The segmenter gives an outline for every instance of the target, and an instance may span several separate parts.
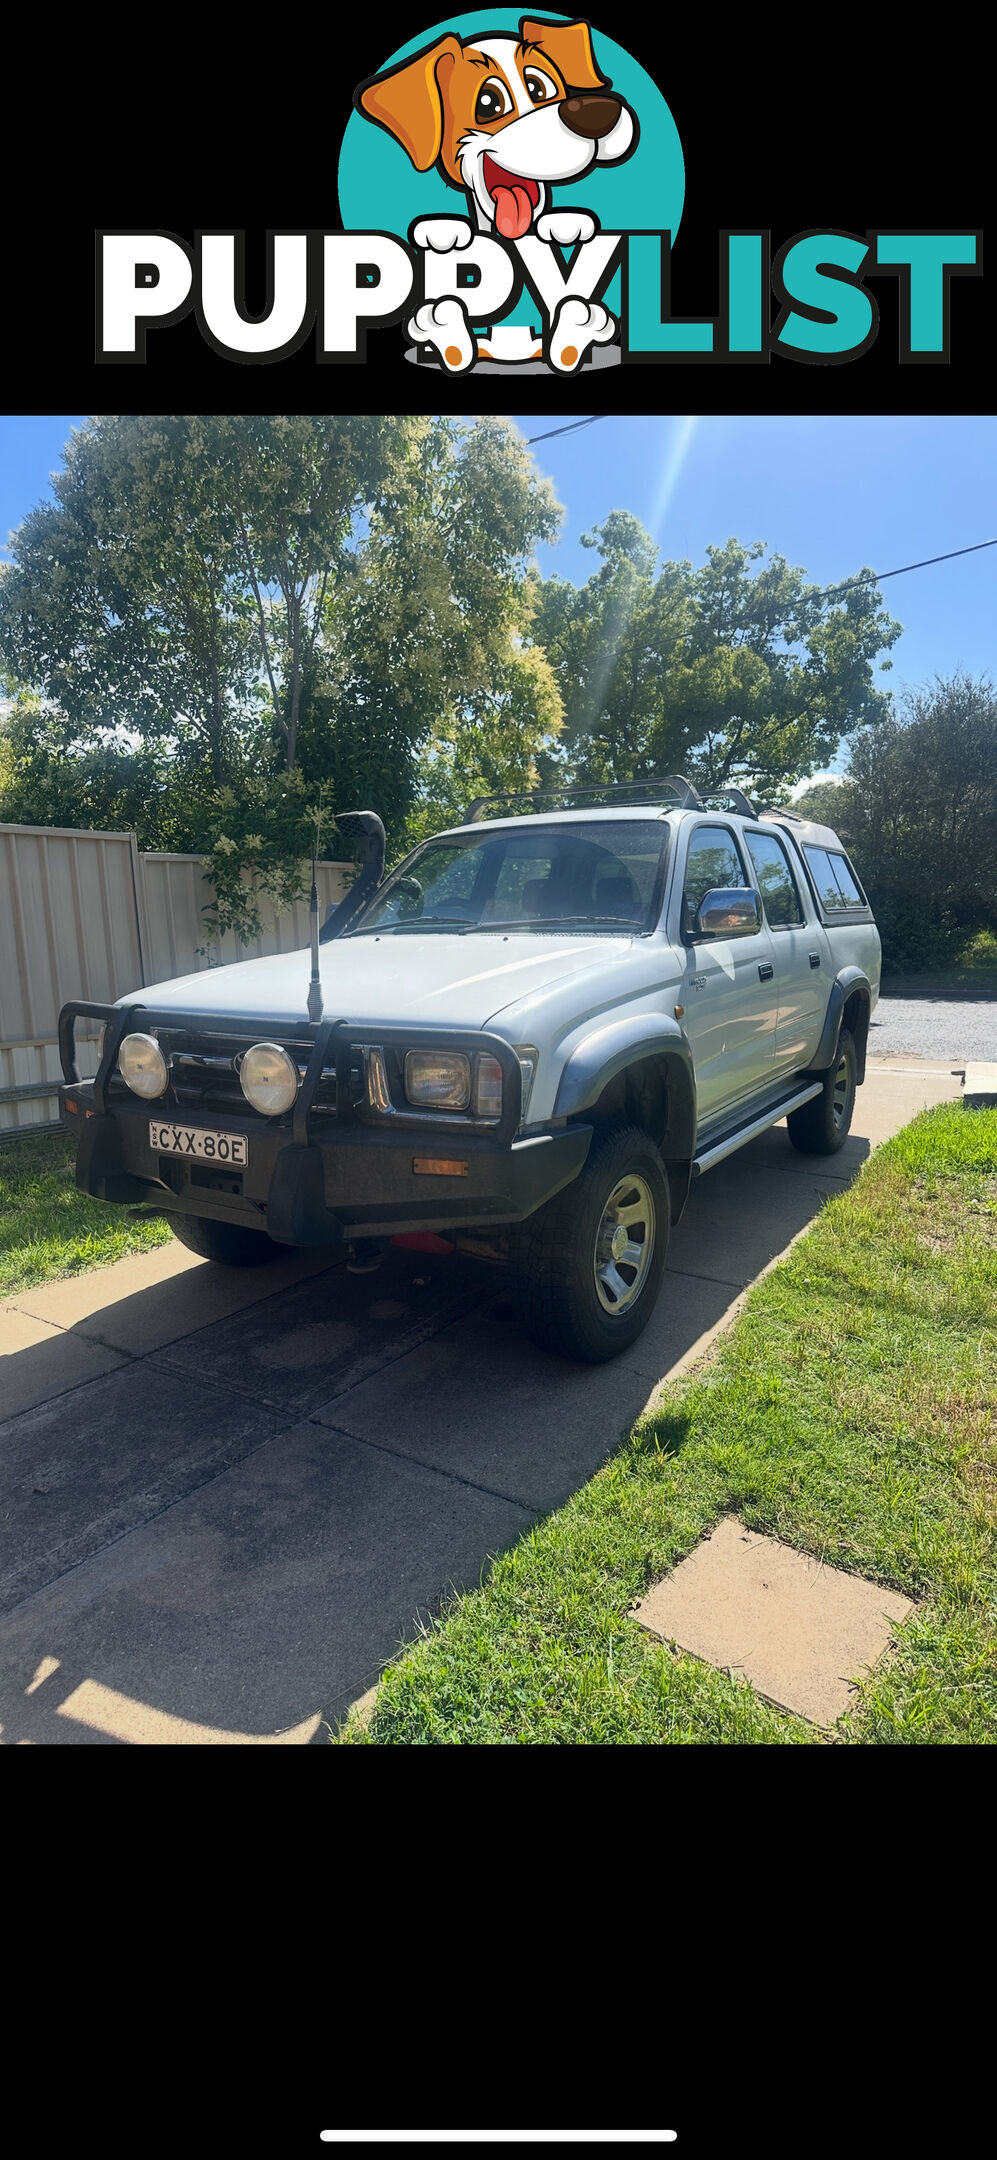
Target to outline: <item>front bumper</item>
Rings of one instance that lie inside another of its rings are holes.
[[[504,1116],[491,1131],[441,1116],[381,1116],[351,1101],[349,1059],[358,1042],[403,1036],[406,1047],[466,1047],[472,1038],[447,1029],[392,1029],[341,1022],[294,1029],[295,1037],[310,1036],[315,1046],[294,1112],[282,1120],[203,1109],[189,1110],[133,1097],[114,1078],[118,1041],[131,1027],[199,1030],[214,1036],[234,1028],[246,1039],[278,1031],[220,1018],[156,1013],[137,1005],[127,1008],[65,1007],[60,1026],[64,1070],[75,1072],[74,1025],[77,1014],[110,1022],[98,1073],[92,1082],[69,1077],[60,1089],[61,1116],[78,1137],[76,1180],[82,1190],[105,1200],[234,1222],[264,1230],[277,1241],[302,1247],[410,1231],[496,1226],[520,1222],[576,1176],[588,1153],[592,1127],[579,1125],[517,1137],[521,1082],[518,1059],[504,1040],[480,1032],[472,1045],[501,1060],[504,1080]],[[154,1151],[149,1134],[154,1118],[212,1131],[241,1131],[248,1140],[249,1162],[242,1168]],[[344,1082],[339,1096],[345,1115],[321,1116],[310,1108],[320,1075],[338,1063]],[[461,1169],[441,1173],[424,1165],[443,1160]]]

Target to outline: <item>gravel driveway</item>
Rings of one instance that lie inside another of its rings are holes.
[[[915,1054],[928,1059],[951,1059],[954,1066],[964,1065],[968,1060],[997,1061],[997,998],[947,998],[935,992],[913,996],[882,995],[871,1021],[868,1047],[871,1055]]]

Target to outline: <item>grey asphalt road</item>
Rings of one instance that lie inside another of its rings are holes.
[[[947,999],[934,993],[913,997],[881,996],[872,1020],[869,1038],[869,1053],[880,1057],[906,1053],[933,1060],[950,1059],[955,1067],[972,1060],[997,1061],[997,999]]]

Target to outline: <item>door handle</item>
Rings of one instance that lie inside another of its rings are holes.
[[[761,981],[772,980],[774,972],[773,964],[766,962],[758,962],[758,974]]]
[[[811,952],[809,955],[809,962],[811,969],[819,968],[820,964],[820,957],[819,953]]]

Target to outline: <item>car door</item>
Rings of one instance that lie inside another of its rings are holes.
[[[785,839],[771,830],[743,826],[742,835],[756,877],[771,937],[778,1005],[775,1039],[775,1065],[779,1075],[806,1067],[816,1050],[822,1029],[828,994],[825,940],[816,919],[803,876],[794,865]]]
[[[753,886],[732,827],[717,820],[703,820],[689,827],[676,904],[681,912],[676,933],[686,952],[683,1023],[692,1047],[696,1076],[700,1127],[713,1122],[763,1090],[774,1073],[777,1006],[774,984],[773,942],[767,927],[738,937],[703,937],[694,931],[694,917],[707,891],[716,887]]]

